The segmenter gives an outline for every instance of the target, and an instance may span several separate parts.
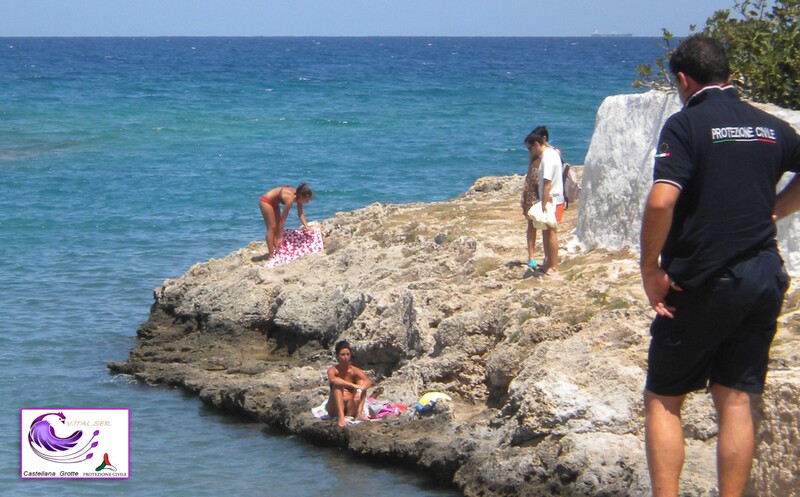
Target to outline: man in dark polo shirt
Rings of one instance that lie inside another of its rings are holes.
[[[775,221],[800,209],[800,174],[776,197],[776,185],[784,173],[800,169],[800,136],[786,123],[741,101],[729,81],[729,66],[721,45],[713,39],[695,36],[682,42],[668,63],[685,109],[669,118],[661,132],[654,169],[654,182],[645,207],[641,235],[641,270],[644,289],[656,315],[652,324],[646,388],[644,393],[646,450],[653,491],[655,496],[676,496],[685,452],[679,411],[687,393],[709,387],[720,419],[717,456],[720,496],[742,496],[753,455],[753,426],[750,408],[750,394],[761,394],[766,376],[769,351],[789,279],[777,250]]]

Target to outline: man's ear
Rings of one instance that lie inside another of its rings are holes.
[[[686,74],[680,71],[676,73],[676,79],[679,86],[679,87],[688,88],[689,84]]]
[[[691,77],[680,71],[675,74],[677,81],[678,93],[682,102],[686,104],[688,100],[702,87]]]

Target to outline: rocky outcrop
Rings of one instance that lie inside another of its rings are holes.
[[[220,409],[269,423],[317,443],[341,446],[364,457],[415,466],[443,481],[451,481],[467,496],[604,495],[648,495],[649,485],[643,448],[641,395],[651,314],[641,290],[636,255],[626,250],[580,250],[571,233],[577,218],[576,205],[567,209],[561,230],[562,278],[535,276],[525,267],[525,224],[518,205],[522,177],[483,178],[459,198],[441,203],[395,205],[374,204],[354,212],[341,213],[320,223],[326,250],[279,268],[264,268],[264,242],[254,242],[222,258],[199,263],[155,290],[150,319],[138,329],[137,344],[126,361],[109,367],[145,382],[180,386]],[[798,436],[800,379],[798,291],[789,295],[771,363],[775,372],[759,411],[759,445],[753,480],[760,495],[797,495]],[[332,422],[313,419],[309,410],[327,398],[325,370],[333,361],[331,346],[341,338],[353,344],[354,360],[385,390],[382,399],[413,405],[424,391],[445,391],[454,401],[441,401],[429,415],[406,414],[341,429]],[[684,418],[687,425],[687,462],[684,472],[684,495],[715,495],[715,421],[709,397],[699,393],[689,398]]]
[[[654,158],[661,127],[668,117],[681,109],[681,104],[676,94],[659,91],[651,91],[643,94],[619,95],[607,97],[598,110],[595,128],[586,158],[582,183],[584,201],[577,224],[577,237],[588,247],[599,247],[614,250],[629,247],[638,251],[640,222],[646,197],[652,182]],[[800,274],[800,213],[778,222],[778,239],[788,269],[795,274]],[[800,130],[800,111],[787,110],[771,105],[755,104],[760,108],[788,122],[796,129]],[[789,173],[778,187],[783,186],[793,174]]]

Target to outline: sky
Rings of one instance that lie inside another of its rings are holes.
[[[687,34],[690,24],[702,25],[715,10],[733,8],[734,0],[544,0],[289,0],[0,0],[0,37],[29,36],[588,36],[596,31],[604,33],[630,33],[636,36],[661,36],[661,28],[667,28],[678,36]]]

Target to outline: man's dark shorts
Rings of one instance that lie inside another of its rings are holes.
[[[762,392],[766,377],[769,349],[776,330],[776,321],[781,311],[783,297],[789,285],[789,278],[776,251],[764,250],[750,258],[730,265],[699,288],[682,292],[671,290],[666,299],[667,304],[676,307],[673,319],[657,316],[650,327],[652,337],[648,359],[647,389],[658,395],[674,396],[706,388],[709,382],[742,391],[758,394]]]

